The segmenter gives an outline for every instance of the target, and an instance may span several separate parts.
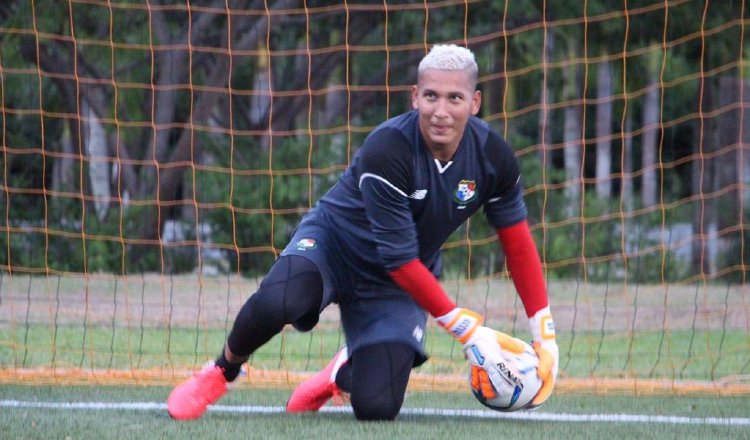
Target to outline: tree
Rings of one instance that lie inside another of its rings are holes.
[[[202,152],[211,150],[211,125],[258,132],[293,131],[300,116],[307,117],[309,95],[300,94],[275,96],[255,118],[244,118],[242,98],[230,92],[241,91],[243,80],[236,75],[269,80],[271,91],[323,88],[347,55],[342,42],[341,49],[308,56],[298,45],[309,37],[311,46],[331,46],[328,32],[312,32],[306,37],[304,15],[278,13],[301,6],[297,0],[270,1],[265,15],[229,13],[223,0],[214,0],[195,10],[154,1],[148,10],[108,9],[102,5],[89,7],[56,3],[50,8],[31,10],[22,2],[4,5],[3,13],[11,19],[26,20],[33,14],[52,37],[19,36],[19,55],[31,65],[39,65],[44,75],[51,78],[66,114],[81,115],[67,120],[70,142],[48,143],[63,152],[70,144],[89,164],[86,188],[78,189],[100,205],[97,212],[107,215],[102,200],[112,207],[123,200],[112,195],[125,195],[139,210],[139,222],[127,226],[126,239],[138,244],[128,246],[127,259],[137,268],[150,244],[157,243],[167,218],[185,218],[197,228],[197,210],[176,210],[188,200],[199,200],[190,181],[194,166],[202,164]],[[349,44],[357,44],[373,32],[373,14],[352,12],[346,37]],[[233,56],[268,44],[276,50],[299,53],[262,66],[251,57]],[[377,98],[375,92],[355,95],[351,102],[329,107],[329,113],[340,113],[342,105],[366,107]],[[265,11],[265,1],[246,1],[233,5],[237,11]],[[129,28],[122,35],[110,27],[108,18]],[[383,76],[383,67],[362,81],[362,86]],[[115,161],[118,168],[114,176],[105,165]],[[342,25],[340,16],[332,18],[331,28]],[[144,126],[140,129],[123,128],[129,122]],[[108,45],[86,44],[79,41],[112,42]],[[214,147],[222,149],[226,139],[217,139]],[[142,84],[150,87],[128,87],[121,84]],[[139,46],[141,50],[128,50],[126,45]],[[69,180],[59,177],[55,181],[60,185]],[[390,67],[396,69],[410,58]],[[262,148],[263,140],[251,148]],[[233,104],[240,110],[231,112]],[[56,176],[64,174],[64,166]],[[234,113],[234,121],[227,120]]]
[[[486,98],[481,113],[520,151],[531,219],[566,224],[585,232],[588,225],[565,216],[601,215],[599,202],[620,192],[629,220],[655,213],[663,221],[677,209],[665,208],[678,199],[705,219],[707,203],[716,203],[716,235],[730,237],[736,227],[740,171],[720,173],[739,162],[734,107],[730,98],[737,88],[719,77],[737,78],[743,55],[737,50],[744,10],[738,2],[709,2],[700,18],[689,1],[666,5],[650,0],[635,0],[616,5],[602,0],[551,2],[473,2],[379,3],[303,2],[299,0],[172,2],[155,0],[145,3],[14,1],[0,3],[0,71],[4,114],[4,178],[0,199],[7,212],[2,247],[36,262],[27,266],[79,271],[192,270],[198,251],[221,250],[243,271],[267,267],[258,259],[273,258],[298,219],[336,178],[372,126],[409,107],[408,89],[415,76],[415,64],[433,42],[453,42],[473,48],[482,72],[479,84]],[[492,241],[492,230],[476,222],[460,236]],[[183,235],[168,243],[163,235],[167,222],[182,225]],[[663,198],[665,210],[637,210],[638,199],[647,205]],[[596,81],[580,74],[595,53]],[[488,258],[484,250],[455,258],[458,263]],[[590,177],[596,177],[598,200],[585,192]],[[709,231],[695,221],[695,235],[704,238]],[[47,253],[59,249],[76,256],[55,258]],[[581,148],[597,145],[596,162]],[[598,249],[588,233],[586,250]]]
[[[598,65],[597,75],[596,96],[597,96],[595,134],[596,132],[596,192],[598,196],[604,199],[609,198],[611,194],[612,158],[611,137],[612,127],[613,101],[610,97],[612,96],[612,80],[611,63],[606,59]]]
[[[643,172],[641,190],[642,203],[644,207],[651,207],[656,204],[659,191],[657,172],[658,143],[660,138],[660,130],[659,119],[661,112],[659,101],[661,87],[660,70],[662,55],[657,46],[652,46],[645,70],[648,84],[642,108],[643,113],[642,156],[642,168]]]
[[[581,85],[581,68],[579,63],[572,63],[563,70],[564,85],[562,97],[566,104],[564,111],[563,146],[565,177],[566,184],[565,191],[567,202],[567,212],[569,216],[573,216],[580,205],[582,193],[583,141],[582,128]],[[577,43],[570,37],[567,41],[568,45],[568,59],[575,60],[578,54]]]

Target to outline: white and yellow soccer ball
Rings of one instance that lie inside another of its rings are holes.
[[[493,330],[496,334],[499,351],[486,347],[468,346],[465,351],[469,362],[469,383],[471,391],[479,402],[491,409],[503,412],[511,412],[528,407],[542,386],[542,382],[537,373],[539,359],[534,349],[527,343],[504,333]]]

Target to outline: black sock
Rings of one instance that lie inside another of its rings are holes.
[[[215,365],[222,368],[224,377],[228,382],[232,382],[239,376],[243,362],[235,363],[229,362],[225,357],[223,349],[221,353],[215,360]]]

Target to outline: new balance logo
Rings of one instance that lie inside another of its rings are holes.
[[[412,198],[417,200],[421,200],[425,198],[427,194],[427,190],[426,189],[422,189],[420,190],[416,190],[407,197]]]
[[[418,325],[414,328],[412,335],[417,342],[421,342],[424,335],[424,332],[422,328]]]

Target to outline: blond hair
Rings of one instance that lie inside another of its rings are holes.
[[[418,69],[418,77],[419,79],[426,70],[441,70],[464,71],[468,74],[471,81],[475,86],[478,79],[478,67],[473,52],[466,48],[452,44],[440,44],[432,47],[428,54],[421,60]]]

